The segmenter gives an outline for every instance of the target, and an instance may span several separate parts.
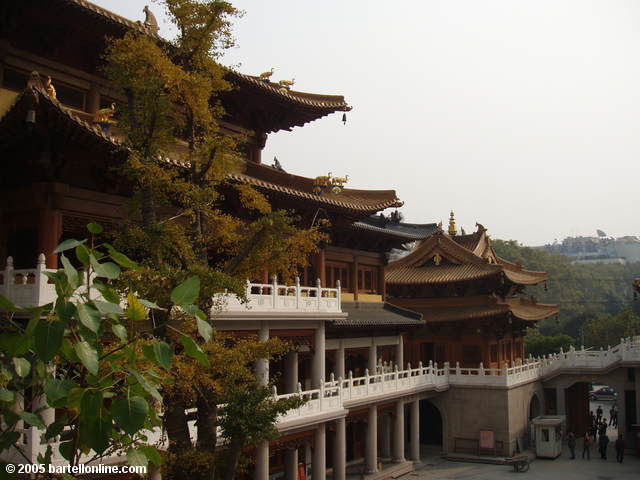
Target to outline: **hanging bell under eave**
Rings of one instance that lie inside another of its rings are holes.
[[[347,119],[346,113],[343,113],[342,120],[343,124],[346,125]]]

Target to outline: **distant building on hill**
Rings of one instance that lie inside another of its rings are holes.
[[[615,238],[607,236],[602,230],[597,230],[597,236],[592,237],[588,236],[567,237],[560,243],[556,241],[552,244],[548,244],[540,248],[553,253],[560,253],[568,256],[572,258],[574,263],[615,263],[640,262],[640,239],[635,236],[627,236]]]

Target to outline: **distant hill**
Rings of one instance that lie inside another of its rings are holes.
[[[640,314],[640,299],[635,302],[631,285],[634,278],[640,277],[640,262],[621,264],[572,264],[570,258],[564,255],[523,246],[513,240],[492,240],[492,245],[499,256],[507,260],[520,263],[528,269],[547,271],[550,277],[546,292],[544,286],[528,287],[526,293],[534,296],[542,303],[557,303],[560,307],[560,313],[557,319],[553,317],[539,323],[540,334],[549,335],[564,333],[580,340],[580,329],[586,321],[601,315],[617,315],[628,307]]]

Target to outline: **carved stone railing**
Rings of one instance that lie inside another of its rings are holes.
[[[55,300],[56,294],[54,285],[48,283],[48,278],[43,272],[55,272],[55,270],[47,269],[45,265],[45,258],[44,254],[40,254],[35,269],[13,269],[13,257],[8,257],[5,268],[0,274],[0,294],[12,301],[16,305],[24,307],[42,306]]]
[[[294,285],[278,285],[275,276],[272,283],[263,284],[247,282],[246,287],[246,294],[247,302],[243,303],[238,297],[226,294],[220,294],[216,297],[222,304],[222,310],[230,312],[272,312],[276,313],[293,312],[341,312],[341,298],[339,280],[336,288],[323,288],[318,279],[315,287],[301,286],[297,277]]]

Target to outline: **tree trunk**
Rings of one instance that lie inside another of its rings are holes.
[[[241,455],[245,442],[245,438],[242,436],[234,436],[231,441],[228,449],[229,459],[227,466],[227,469],[225,473],[224,480],[234,480],[236,471],[238,466]]]
[[[192,447],[185,409],[185,405],[182,399],[174,398],[164,397],[165,412],[163,418],[164,426],[166,430],[169,441],[169,450],[173,452],[178,452]]]
[[[215,451],[217,439],[216,431],[217,423],[217,406],[215,403],[215,395],[208,399],[199,394],[197,400],[197,449],[202,451],[213,452]]]

